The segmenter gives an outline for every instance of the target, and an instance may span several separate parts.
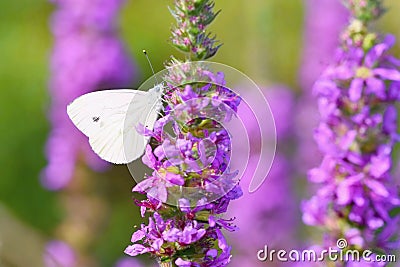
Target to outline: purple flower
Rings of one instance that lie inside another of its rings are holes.
[[[305,173],[308,169],[317,164],[321,157],[320,153],[312,138],[313,134],[313,130],[318,124],[320,117],[317,106],[314,99],[311,95],[311,89],[318,77],[326,67],[333,59],[333,52],[338,43],[337,37],[342,29],[344,28],[349,16],[349,12],[341,5],[340,1],[322,0],[307,0],[305,3],[305,26],[303,40],[302,63],[299,73],[299,80],[302,90],[302,95],[297,101],[294,114],[295,134],[298,141],[297,154],[298,155],[295,159],[297,169],[299,173]],[[330,110],[332,106],[331,102],[321,103],[325,105],[325,109],[320,110]],[[324,92],[328,92],[327,88]],[[329,87],[334,89],[336,87]]]
[[[138,261],[138,260],[131,258],[125,257],[127,258],[122,258],[119,260],[117,262],[114,267],[141,267],[145,266]]]
[[[49,113],[49,117],[52,127],[46,147],[48,163],[42,174],[42,185],[50,190],[59,190],[66,186],[73,176],[76,162],[82,158],[87,164],[95,170],[102,170],[108,165],[93,153],[83,135],[76,130],[68,118],[66,112],[66,106],[80,95],[99,89],[128,86],[133,78],[133,67],[121,42],[118,38],[115,29],[115,19],[122,4],[121,0],[98,0],[87,2],[72,0],[53,0],[57,7],[51,21],[51,28],[55,38],[51,61],[51,78],[49,83],[52,102]]]
[[[287,248],[292,248],[298,243],[294,237],[300,218],[296,217],[296,200],[291,186],[293,175],[288,171],[292,168],[288,154],[284,152],[289,139],[293,124],[294,95],[289,89],[282,86],[271,87],[263,90],[269,103],[276,122],[278,145],[273,165],[264,184],[255,193],[244,192],[240,201],[231,203],[228,214],[236,217],[235,223],[240,231],[228,237],[232,242],[232,248],[235,252],[230,265],[235,266],[258,266],[257,259],[255,253],[266,244],[272,247]],[[248,134],[251,138],[250,142],[258,143],[254,140],[259,138],[258,127],[260,126],[255,119],[253,112],[257,113],[257,107],[252,107],[254,110],[244,104],[239,106],[238,115],[244,118],[243,123]],[[241,181],[241,186],[247,189],[257,164],[257,149],[250,151],[250,157]],[[231,161],[231,168],[236,169],[243,165],[243,157],[235,161]],[[242,98],[249,99],[254,96],[249,93]],[[243,143],[243,151],[247,145]],[[267,138],[264,142],[270,142]],[[234,137],[235,132],[231,132]],[[241,147],[236,147],[240,151]]]
[[[219,122],[231,119],[227,114],[235,112],[240,102],[239,98],[228,89],[224,87],[223,74],[195,69],[201,77],[209,81],[206,86],[204,83],[170,87],[172,93],[165,94],[165,101],[169,106],[163,111],[167,114],[156,122],[153,131],[140,131],[144,134],[154,138],[153,147],[149,144],[142,159],[143,163],[153,169],[153,173],[145,178],[133,188],[133,191],[147,194],[148,199],[143,201],[135,201],[141,208],[141,215],[150,214],[148,224],[142,224],[139,230],[133,233],[131,240],[132,244],[126,248],[125,253],[132,256],[148,253],[166,261],[173,262],[179,266],[225,266],[230,260],[230,247],[227,243],[220,229],[234,231],[238,228],[232,223],[233,219],[226,219],[222,217],[231,201],[240,197],[242,192],[235,179],[237,172],[231,172],[229,168],[230,153],[231,147],[229,134]],[[165,134],[163,129],[167,123],[171,123],[174,135]],[[191,188],[195,194],[185,196],[179,195],[186,190],[190,193]],[[174,199],[179,206],[167,205],[162,203],[174,204]],[[187,69],[188,74],[195,70]],[[210,196],[218,196],[210,200]],[[217,85],[211,84],[217,80]]]
[[[153,170],[152,174],[136,185],[133,190],[147,194],[147,199],[142,201],[136,200],[136,204],[140,206],[142,218],[147,213],[149,217],[148,224],[143,224],[132,236],[132,244],[126,248],[125,253],[131,256],[147,253],[156,257],[158,262],[177,266],[216,267],[226,266],[230,262],[231,249],[221,231],[222,228],[232,231],[237,230],[230,219],[222,218],[231,200],[239,198],[242,194],[236,177],[238,172],[229,168],[231,148],[231,138],[223,124],[230,121],[238,109],[241,99],[238,95],[225,86],[224,74],[220,72],[215,73],[203,66],[172,59],[164,78],[165,90],[163,96],[164,103],[163,116],[157,120],[152,131],[139,126],[139,133],[152,138],[141,161]],[[217,14],[213,12],[214,3],[209,0],[194,1],[190,0],[176,0],[174,9],[169,9],[177,21],[177,27],[172,29],[172,45],[183,52],[188,54],[190,59],[201,60],[212,57],[221,45],[216,44],[215,38],[206,33],[205,28],[213,21]],[[163,130],[169,123],[173,132],[169,134]]]
[[[379,249],[389,251],[394,248],[389,245],[400,239],[392,225],[399,225],[397,219],[390,215],[391,210],[399,206],[398,191],[391,189],[393,181],[390,172],[392,167],[391,156],[394,145],[397,141],[397,114],[392,105],[398,99],[393,99],[393,87],[400,79],[400,70],[387,51],[395,44],[392,35],[381,39],[375,35],[366,35],[364,40],[353,42],[353,36],[346,36],[342,49],[338,51],[335,63],[330,65],[315,84],[314,91],[318,98],[321,120],[314,137],[325,158],[320,166],[309,171],[309,180],[320,185],[315,196],[303,203],[303,221],[307,224],[326,228],[329,242],[344,236],[354,245],[362,249]],[[334,221],[342,221],[336,225]]]
[[[72,267],[77,266],[77,258],[75,253],[73,249],[67,244],[61,241],[57,241],[55,240],[47,243],[45,248],[44,257],[44,263],[46,267]]]

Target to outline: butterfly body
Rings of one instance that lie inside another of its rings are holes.
[[[158,115],[162,107],[161,101],[164,87],[160,84],[146,92],[137,90],[126,89],[116,90],[106,90],[89,93],[75,99],[67,108],[68,115],[77,128],[84,134],[89,137],[89,142],[94,152],[106,161],[117,164],[126,164],[140,157],[143,153],[148,141],[148,137],[142,136],[136,131],[136,127],[141,124],[152,130]]]

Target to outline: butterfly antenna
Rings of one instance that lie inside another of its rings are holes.
[[[143,50],[143,52],[148,62],[154,77],[156,82],[156,84],[160,84],[159,83],[156,76],[155,77],[155,73],[151,62],[148,55],[146,50]]]

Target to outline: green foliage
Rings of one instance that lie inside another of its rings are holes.
[[[45,164],[44,147],[48,129],[48,124],[46,116],[46,109],[48,102],[47,89],[47,55],[51,45],[51,39],[47,26],[47,20],[51,10],[50,5],[43,1],[36,2],[22,1],[25,3],[2,2],[0,10],[0,36],[1,49],[0,80],[3,95],[0,99],[0,116],[1,122],[0,139],[2,143],[0,157],[2,172],[0,180],[0,201],[6,203],[18,217],[47,233],[55,226],[60,216],[55,199],[55,195],[42,189],[38,179],[40,171]]]

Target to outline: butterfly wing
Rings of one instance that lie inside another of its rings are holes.
[[[157,117],[158,110],[152,110],[157,99],[153,99],[149,93],[141,91],[140,90],[108,90],[93,92],[82,96],[78,98],[68,106],[67,111],[70,118],[77,128],[89,137],[89,142],[94,152],[106,161],[117,164],[123,164],[131,162],[141,156],[148,141],[148,137],[141,136],[136,130],[136,126],[140,123],[144,123],[149,116],[153,119],[147,122],[152,128]],[[153,101],[153,105],[149,103]]]

